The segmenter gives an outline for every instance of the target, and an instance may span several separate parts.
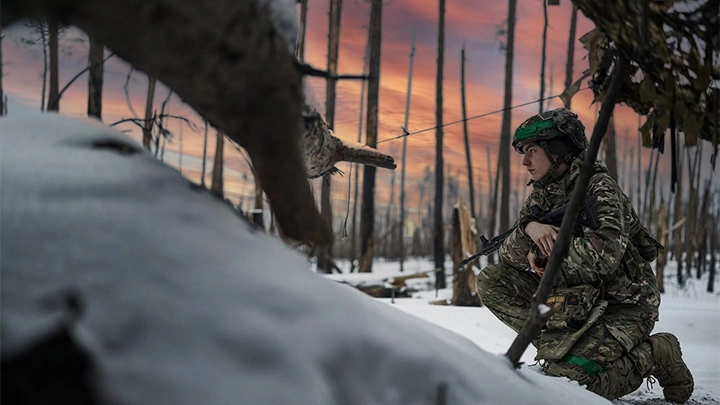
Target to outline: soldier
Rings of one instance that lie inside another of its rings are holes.
[[[567,258],[561,264],[559,278],[547,303],[557,309],[533,343],[538,350],[536,359],[544,361],[543,369],[548,375],[568,377],[607,399],[616,399],[636,390],[646,377],[654,376],[663,388],[665,399],[679,403],[687,402],[693,391],[693,378],[682,358],[679,342],[674,335],[667,333],[650,334],[658,317],[660,296],[650,262],[656,258],[659,245],[641,224],[628,198],[600,163],[596,163],[587,189],[598,224],[595,229],[583,226],[572,238]],[[499,250],[500,263],[486,266],[477,278],[478,290],[483,303],[502,321],[516,331],[520,330],[526,320],[532,297],[544,272],[545,265],[559,231],[558,227],[541,223],[533,213],[550,211],[567,203],[579,174],[587,144],[583,125],[575,114],[563,107],[531,117],[517,128],[512,143],[517,152],[524,155],[522,163],[530,173],[533,190],[525,202],[514,229]]]

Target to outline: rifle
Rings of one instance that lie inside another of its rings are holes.
[[[488,240],[483,234],[480,238],[481,246],[480,251],[460,262],[460,266],[465,266],[484,255],[489,255],[499,250],[503,243],[517,227],[517,222],[512,228],[507,231]],[[580,213],[575,223],[575,227],[573,231],[573,236],[583,236],[582,225],[592,229],[596,229],[600,226],[598,220],[593,208],[592,197],[586,193]],[[541,208],[537,205],[533,205],[530,210],[531,212],[530,216],[533,221],[556,226],[560,226],[568,206],[568,202],[562,206],[550,211],[543,212]]]

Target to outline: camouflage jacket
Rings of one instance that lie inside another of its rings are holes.
[[[597,229],[583,227],[584,235],[580,237],[573,237],[568,255],[561,265],[561,271],[555,287],[571,287],[583,284],[590,284],[601,290],[599,299],[608,300],[607,314],[620,312],[624,314],[633,313],[636,321],[657,320],[660,297],[655,276],[648,262],[642,258],[631,237],[641,231],[646,232],[628,198],[599,162],[595,164],[596,173],[591,177],[587,192],[592,197],[593,205],[599,224]],[[579,174],[583,160],[576,158],[567,172],[560,178],[544,186],[535,184],[520,213],[517,227],[505,241],[499,251],[501,262],[518,270],[529,270],[527,255],[530,250],[535,248],[534,242],[524,232],[525,225],[531,221],[530,207],[537,204],[545,211],[559,207],[568,201]]]

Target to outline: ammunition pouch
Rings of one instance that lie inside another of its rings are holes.
[[[573,287],[556,288],[547,299],[546,304],[555,311],[545,325],[546,330],[559,331],[571,331],[580,329],[586,322],[599,293],[598,289],[588,284],[584,284]]]

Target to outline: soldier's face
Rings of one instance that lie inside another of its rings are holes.
[[[540,147],[534,144],[528,144],[523,147],[524,154],[522,163],[526,168],[535,182],[543,178],[550,169],[552,164],[544,150]]]

